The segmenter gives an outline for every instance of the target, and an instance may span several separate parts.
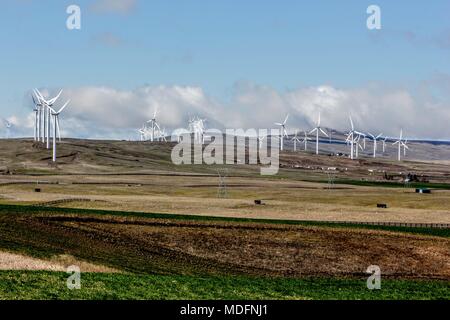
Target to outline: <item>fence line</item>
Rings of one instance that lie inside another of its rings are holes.
[[[446,229],[450,229],[450,224],[444,223],[413,223],[391,222],[370,222],[350,221],[323,221],[323,222],[335,224],[354,224],[359,225],[382,226],[404,227],[421,228],[429,228]]]

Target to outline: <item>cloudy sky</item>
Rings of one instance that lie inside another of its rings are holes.
[[[190,115],[207,117],[209,127],[270,128],[290,113],[289,128],[309,129],[321,111],[323,126],[343,130],[348,129],[348,114],[352,115],[359,129],[394,136],[402,128],[410,138],[450,139],[450,22],[448,18],[450,4],[449,0],[411,1],[380,1],[350,0],[346,1],[260,0],[89,0],[3,0],[0,12],[0,71],[0,116],[14,124],[13,135],[18,136],[32,136],[33,120],[30,90],[35,87],[50,95],[64,89],[62,100],[71,99],[71,103],[61,119],[64,135],[74,137],[127,139],[138,138],[137,129],[158,107],[160,121],[168,130],[185,126]],[[381,8],[382,30],[368,30],[366,8],[375,3]],[[68,30],[66,7],[76,3],[81,9],[81,30]],[[0,125],[0,135],[5,134]]]

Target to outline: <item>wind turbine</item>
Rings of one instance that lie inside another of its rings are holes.
[[[6,128],[6,138],[9,139],[10,137],[10,133],[12,124],[8,121],[9,120],[4,119],[4,123]]]
[[[408,140],[406,139],[403,144],[404,149],[403,147],[404,158],[405,156],[406,158],[406,149],[410,150],[409,149],[408,145],[407,147]]]
[[[403,131],[401,128],[399,139],[392,144],[394,145],[398,144],[398,161],[401,161],[401,149],[403,145],[404,149],[408,149],[410,148],[406,145],[402,139],[403,139]],[[406,151],[403,152],[406,153]]]
[[[145,139],[145,135],[146,133],[145,128],[146,130],[145,126],[145,124],[143,127],[138,130],[138,131],[140,134],[140,141],[144,141]]]
[[[317,125],[313,130],[311,130],[309,134],[316,132],[316,155],[320,154],[319,153],[319,133],[321,132],[327,137],[328,137],[327,133],[320,127],[321,119],[321,117],[320,113],[319,113]]]
[[[32,97],[32,99],[35,106],[33,110],[35,112],[34,131],[34,141],[37,141],[40,133],[38,129],[40,129],[39,124],[40,118],[39,120],[40,112],[40,111],[42,107],[42,103],[40,102],[39,97],[36,101],[35,96],[35,95],[33,92]]]
[[[289,117],[289,115],[288,113],[284,121],[285,122],[279,123],[275,123],[275,125],[280,126],[280,150],[283,151],[284,139],[284,137],[288,137],[286,128],[286,124]]]
[[[307,151],[307,145],[308,141],[312,140],[308,137],[308,135],[307,131],[304,131],[304,137],[301,142],[305,143],[304,144],[304,151]]]
[[[70,100],[68,100],[60,109],[60,110],[56,112],[52,107],[48,107],[51,113],[51,116],[53,116],[53,152],[52,161],[55,162],[56,162],[56,142],[57,128],[59,128],[59,124],[58,126],[59,120],[59,116],[61,113],[67,106],[70,102]]]
[[[259,135],[257,139],[258,139],[258,145],[259,149],[261,149],[263,141],[268,137],[265,135]]]
[[[377,136],[372,135],[374,134],[369,133],[369,136],[371,136],[373,140],[373,158],[376,158],[377,145],[377,141],[382,135],[382,133]]]
[[[351,116],[349,116],[350,123],[351,125],[351,129],[347,136],[346,143],[351,145],[351,153],[350,158],[353,160],[355,157],[355,155],[357,159],[359,155],[359,147],[362,151],[363,149],[359,142],[361,138],[364,134],[356,130],[355,129],[353,121]]]
[[[44,106],[42,102],[42,100],[40,96],[40,93],[38,93],[37,89],[33,89],[34,94],[37,98],[37,104],[36,104],[38,111],[37,122],[38,120],[37,129],[38,134],[37,139],[37,141],[41,141],[41,137],[42,138],[42,142],[44,142],[43,138],[42,122],[43,124],[43,114]],[[33,99],[34,101],[34,96]]]
[[[356,132],[354,128],[354,124],[352,119],[350,115],[349,118],[351,126],[351,130],[348,135],[346,140],[347,144],[350,143],[351,147],[351,153],[350,157],[353,161],[354,157],[354,145],[356,138],[355,136]]]
[[[61,89],[57,96],[51,99],[47,100],[45,99],[38,89],[34,89],[34,91],[40,102],[43,106],[43,110],[42,110],[44,114],[43,121],[44,131],[42,136],[43,138],[43,142],[47,141],[46,142],[46,146],[48,150],[49,148],[50,130],[50,117],[51,109],[56,101],[58,100],[61,95],[63,91]],[[55,126],[58,126],[57,122]]]
[[[147,121],[147,123],[150,123],[151,129],[150,127],[151,133],[151,141],[153,142],[155,138],[155,131],[156,129],[159,133],[161,130],[156,118],[158,112],[158,108],[156,107],[155,106],[154,114],[152,119]]]
[[[386,146],[387,137],[385,137],[385,139],[383,141],[383,154],[385,152]]]
[[[367,149],[366,148],[366,141],[367,135],[364,133],[360,133],[360,134],[363,138],[363,150]]]
[[[159,131],[159,140],[162,141],[167,142],[165,128],[163,128],[163,129]]]
[[[297,130],[295,130],[295,133],[293,139],[292,137],[292,141],[294,141],[294,152],[297,151],[297,142],[301,143],[301,141],[298,137],[297,134]]]
[[[199,135],[199,143],[204,144],[205,142],[205,122],[208,120],[204,119],[198,119],[197,122],[197,127]]]
[[[356,158],[360,157],[359,156],[359,150],[360,148],[362,152],[363,150],[363,148],[361,144],[360,145],[360,140],[362,135],[360,135],[358,134],[357,138],[355,140],[356,145],[355,148]]]

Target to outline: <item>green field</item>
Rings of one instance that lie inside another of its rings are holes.
[[[382,280],[381,290],[367,290],[365,279],[337,279],[315,278],[298,279],[242,277],[217,277],[207,276],[203,277],[164,275],[99,274],[87,273],[81,275],[81,290],[69,290],[66,285],[68,274],[59,272],[1,271],[0,276],[0,299],[141,299],[164,300],[196,299],[243,300],[274,299],[279,300],[338,299],[367,300],[396,299],[407,300],[450,299],[450,282],[438,281]]]

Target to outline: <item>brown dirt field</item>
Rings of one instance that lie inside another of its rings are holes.
[[[402,278],[450,279],[450,239],[443,238],[359,229],[350,229],[227,222],[186,221],[121,217],[113,217],[53,215],[23,217],[19,218],[5,215],[0,219],[1,237],[10,237],[16,243],[29,243],[28,233],[33,233],[34,246],[42,246],[58,251],[63,249],[66,253],[97,264],[114,266],[118,269],[148,273],[239,274],[274,276],[361,276],[369,265],[379,265],[384,276]],[[20,238],[13,230],[22,230]]]

